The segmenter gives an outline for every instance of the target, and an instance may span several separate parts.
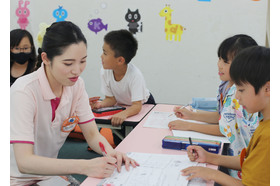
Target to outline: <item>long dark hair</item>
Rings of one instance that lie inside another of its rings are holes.
[[[218,49],[218,57],[223,59],[226,62],[224,63],[228,63],[228,60],[232,60],[235,56],[237,54],[242,50],[248,47],[255,46],[257,46],[258,45],[256,41],[251,37],[247,35],[243,34],[238,34],[224,40],[220,45]]]
[[[78,26],[69,21],[62,21],[60,22],[56,22],[46,29],[46,32],[43,39],[42,48],[38,48],[38,64],[42,65],[40,64],[42,63],[41,54],[42,52],[46,52],[47,56],[50,61],[52,61],[55,56],[59,56],[60,55],[64,52],[65,48],[72,44],[77,44],[81,42],[81,41],[87,44],[87,42],[82,32]]]
[[[19,29],[15,29],[11,31],[10,32],[10,49],[11,49],[19,45],[21,41],[24,37],[28,37],[29,40],[31,45],[31,55],[29,60],[28,61],[29,64],[27,65],[31,66],[32,71],[35,70],[36,60],[36,52],[32,35],[26,30]],[[14,62],[11,58],[10,60],[10,66],[11,68]]]

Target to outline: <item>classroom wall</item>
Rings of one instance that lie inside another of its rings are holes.
[[[100,78],[99,74],[101,66],[101,59],[103,40],[104,35],[112,30],[123,29],[129,29],[125,16],[128,10],[135,11],[137,8],[141,17],[138,23],[142,26],[142,30],[138,30],[135,35],[139,43],[139,48],[136,56],[132,61],[142,72],[146,80],[147,87],[149,88],[158,103],[167,103],[182,104],[190,102],[192,97],[215,97],[217,93],[217,88],[220,82],[217,69],[217,49],[220,43],[226,38],[236,34],[247,34],[251,36],[261,45],[265,45],[266,37],[266,28],[268,4],[267,0],[261,0],[257,1],[249,0],[165,0],[166,1],[155,0],[151,1],[147,0],[135,1],[137,0],[83,0],[79,1],[75,0],[29,0],[30,4],[26,6],[30,10],[30,14],[27,18],[29,22],[26,29],[32,33],[37,47],[36,37],[39,30],[39,23],[45,23],[50,24],[56,20],[52,12],[60,6],[67,11],[68,15],[65,20],[71,21],[78,25],[82,30],[86,37],[88,42],[88,53],[87,66],[82,76],[85,82],[86,88],[89,96],[99,96],[104,97],[100,91]],[[172,24],[178,24],[185,28],[181,36],[181,41],[175,41],[174,37],[170,40],[166,40],[166,36],[164,31],[165,25],[165,18],[159,15],[160,11],[169,4],[172,11]],[[19,2],[18,0],[10,0],[10,29],[21,28],[17,22],[19,18],[15,13]],[[96,26],[104,29],[91,31],[88,27],[88,22],[93,19],[97,19],[101,19],[103,24],[107,26],[107,30],[101,26],[101,23],[95,22]]]

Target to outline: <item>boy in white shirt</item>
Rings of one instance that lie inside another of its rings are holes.
[[[109,107],[117,104],[132,105],[129,108],[112,116],[111,120],[112,126],[118,126],[122,124],[125,119],[131,116],[138,114],[141,110],[143,104],[155,104],[154,98],[147,88],[144,78],[140,70],[134,65],[130,63],[131,59],[135,56],[138,46],[137,40],[134,37],[129,31],[125,30],[110,31],[104,38],[103,53],[101,57],[102,61],[103,68],[101,70],[101,90],[104,95],[105,93],[105,99],[92,105],[92,108],[96,108]]]

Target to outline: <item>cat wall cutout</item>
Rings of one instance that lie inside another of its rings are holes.
[[[141,16],[138,9],[134,10],[136,11],[131,11],[129,8],[125,16],[125,19],[128,23],[128,29],[132,34],[136,34],[138,32],[142,32],[143,30],[143,25],[142,21],[140,24],[139,20],[140,21],[141,20]],[[139,22],[139,24],[137,23]]]

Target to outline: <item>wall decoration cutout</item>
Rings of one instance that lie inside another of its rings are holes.
[[[31,3],[27,0],[26,0],[23,7],[22,8],[23,2],[23,0],[19,0],[18,7],[16,10],[16,14],[18,18],[17,24],[18,23],[21,29],[25,30],[27,26],[29,23],[28,19],[27,18],[30,14],[30,10],[26,7]]]
[[[65,21],[65,20],[68,16],[68,12],[64,9],[63,10],[63,6],[59,6],[59,8],[54,10],[53,13],[53,17],[56,18],[56,22]]]
[[[171,14],[173,11],[170,7],[170,5],[166,5],[166,7],[161,10],[159,14],[161,17],[165,17],[165,30],[164,30],[166,34],[166,40],[172,41],[174,35],[174,40],[177,41],[181,41],[181,35],[182,35],[184,30],[187,30],[182,25],[178,24],[172,24],[171,21]]]
[[[97,34],[97,32],[99,32],[104,29],[107,31],[108,25],[107,23],[105,26],[100,18],[97,19],[93,19],[88,22],[88,27],[89,29]]]
[[[96,34],[104,29],[105,30],[107,31],[108,27],[108,24],[105,24],[103,23],[101,18],[98,18],[92,19],[92,17],[98,17],[99,12],[100,14],[100,9],[101,11],[107,9],[108,6],[106,2],[102,2],[98,5],[101,6],[97,9],[94,9],[93,11],[95,15],[90,14],[89,17],[90,17],[89,19],[88,26],[89,30],[93,31]]]
[[[39,26],[39,31],[37,35],[37,39],[38,47],[41,48],[42,46],[43,39],[46,32],[46,29],[51,26],[45,23],[40,23]]]
[[[108,5],[107,4],[106,2],[102,2],[101,4],[100,2],[100,8],[102,9],[106,9]],[[94,12],[96,15],[99,14],[100,10],[99,12],[99,9],[95,9]]]
[[[130,32],[134,34],[136,34],[136,32],[142,32],[143,30],[143,24],[142,22],[140,23],[141,25],[138,24],[139,20],[140,22],[141,16],[139,13],[138,9],[134,11],[131,11],[129,8],[128,11],[125,16],[125,20],[128,22],[129,22],[127,26],[128,26]]]
[[[107,7],[107,3],[103,2],[100,4],[100,6],[102,9],[106,9]]]

